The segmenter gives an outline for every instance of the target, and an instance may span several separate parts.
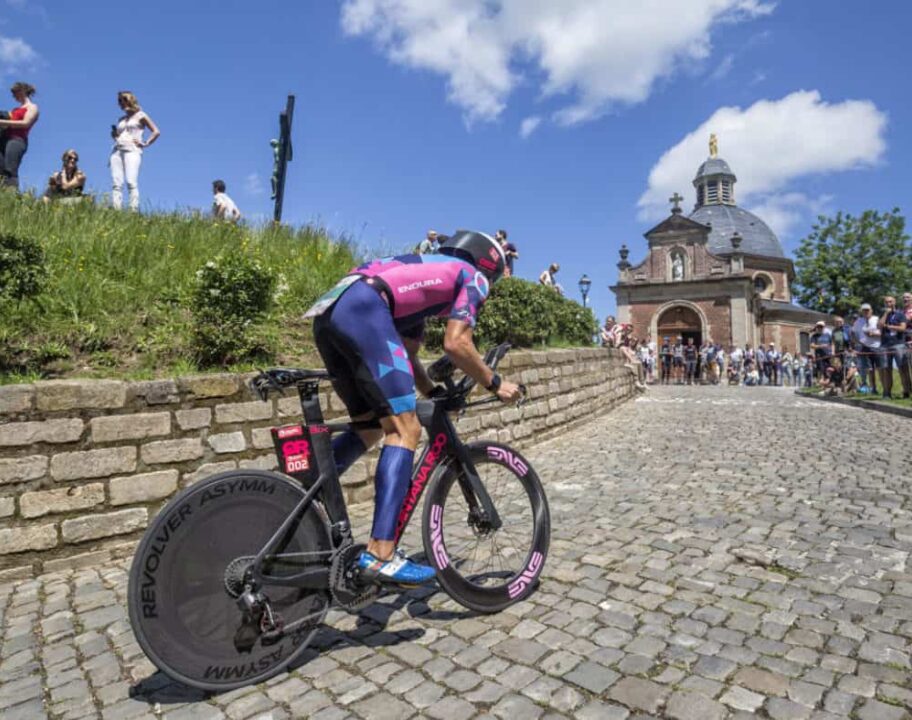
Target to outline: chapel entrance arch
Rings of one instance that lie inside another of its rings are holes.
[[[685,345],[689,338],[693,338],[695,345],[700,346],[704,338],[702,318],[694,309],[681,305],[675,305],[661,312],[657,319],[657,341],[660,345],[664,337],[668,336],[673,344],[678,336],[682,337]]]

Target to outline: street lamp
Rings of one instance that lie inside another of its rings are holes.
[[[583,308],[587,307],[587,298],[592,282],[585,273],[580,279],[578,283],[578,286],[583,298]]]

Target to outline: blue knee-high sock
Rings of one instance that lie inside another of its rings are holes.
[[[334,437],[332,441],[332,449],[337,472],[340,476],[367,450],[363,442],[356,432],[349,430]]]
[[[375,477],[375,507],[371,537],[380,540],[394,540],[398,515],[408,490],[414,455],[414,451],[403,447],[384,445],[380,455]]]

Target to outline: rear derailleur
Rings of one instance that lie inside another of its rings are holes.
[[[271,644],[281,638],[284,627],[284,620],[278,613],[274,611],[266,595],[248,583],[237,599],[237,605],[243,614],[243,621],[245,625],[258,627],[264,644]]]

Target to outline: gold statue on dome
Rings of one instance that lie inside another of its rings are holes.
[[[715,158],[718,156],[718,142],[717,137],[715,133],[711,133],[709,141],[709,149],[710,157]]]

